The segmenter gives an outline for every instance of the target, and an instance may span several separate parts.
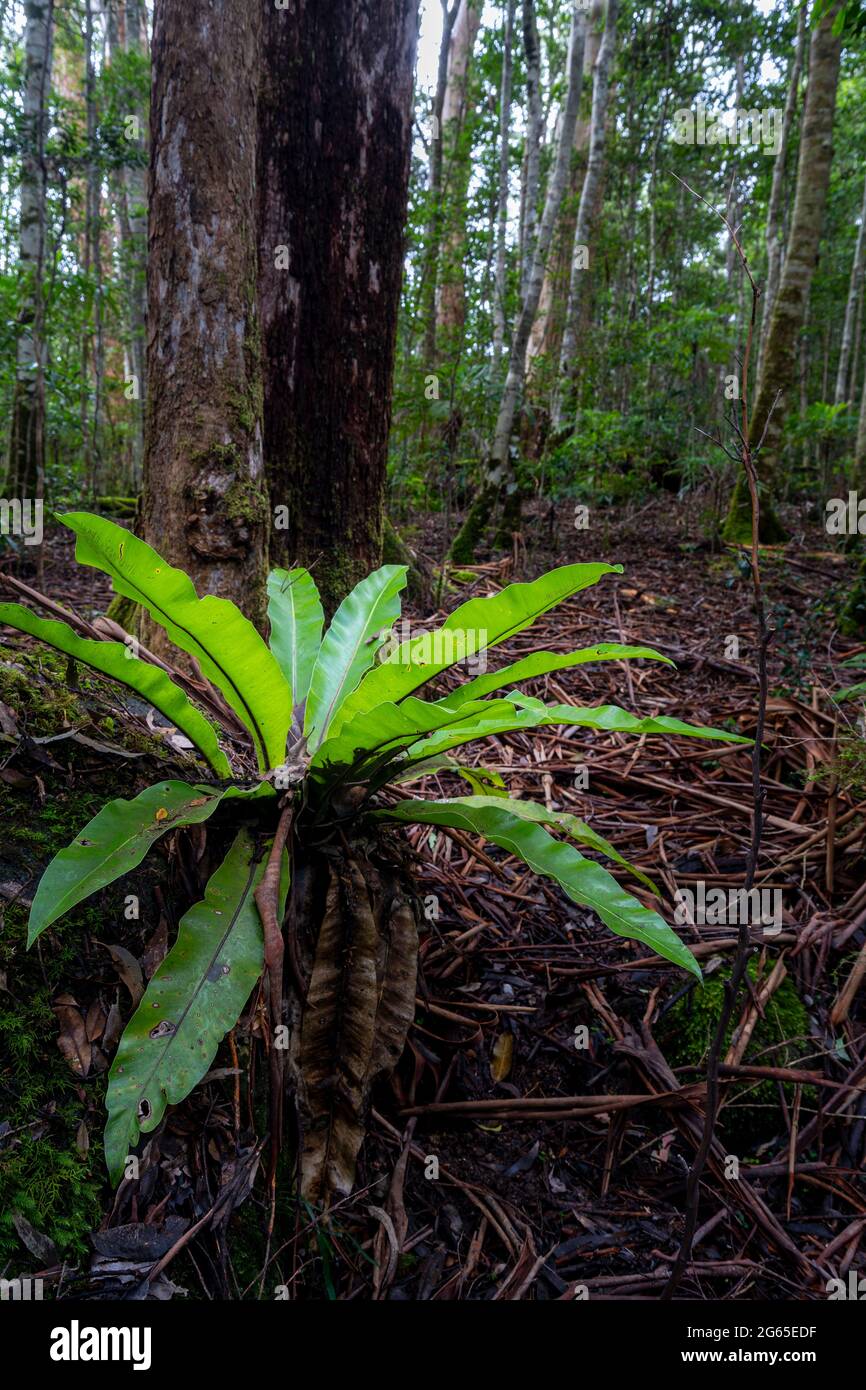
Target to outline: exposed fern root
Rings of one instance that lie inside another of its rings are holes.
[[[308,981],[305,1000],[293,999],[289,1062],[294,1081],[301,1136],[300,1171],[302,1196],[309,1202],[327,1205],[334,1196],[347,1196],[353,1188],[358,1155],[364,1136],[372,1083],[380,1076],[390,1074],[400,1057],[414,1013],[418,939],[411,887],[400,869],[351,846],[345,854],[311,861],[296,870],[296,889],[289,915],[289,951],[295,953],[299,974]]]

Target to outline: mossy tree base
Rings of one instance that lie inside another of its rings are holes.
[[[470,507],[459,530],[453,540],[449,551],[448,560],[451,565],[470,565],[475,563],[477,550],[488,530],[498,502],[498,488],[488,486],[482,489]]]
[[[506,495],[502,512],[494,538],[494,546],[498,548],[508,548],[512,546],[514,534],[520,531],[522,522],[522,507],[523,495],[520,489],[516,487]]]
[[[752,544],[752,510],[750,493],[743,474],[739,474],[732,493],[726,518],[722,530],[723,541],[736,544]],[[760,510],[759,541],[763,544],[782,544],[790,538],[778,516],[771,497],[762,487],[759,492]]]
[[[430,597],[431,583],[430,578],[416,553],[411,550],[389,519],[385,516],[383,527],[382,564],[403,564],[408,567],[407,592],[414,601],[420,603],[427,603]]]
[[[105,615],[124,629],[129,635],[140,636],[140,628],[141,610],[139,605],[127,597],[118,594],[111,601]]]
[[[840,631],[845,635],[856,636],[866,634],[866,556],[861,561],[856,574],[852,588],[846,596],[839,620]]]

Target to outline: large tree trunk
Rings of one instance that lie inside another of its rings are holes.
[[[760,378],[773,307],[778,287],[783,254],[782,220],[787,154],[798,99],[805,47],[807,14],[806,5],[800,8],[795,51],[792,60],[779,144],[775,158],[766,226],[767,274],[762,301],[762,321],[757,376]]]
[[[44,156],[53,50],[53,0],[29,0],[24,38],[24,90],[22,116],[23,142],[20,189],[19,258],[21,297],[18,326],[15,383],[12,407],[6,490],[8,497],[31,498],[41,495],[45,442],[44,378],[45,356],[42,290],[46,234],[46,173]]]
[[[558,380],[555,391],[552,424],[555,431],[561,429],[566,393],[562,388],[573,376],[577,345],[585,315],[587,267],[585,257],[600,211],[603,187],[610,79],[616,47],[617,0],[608,0],[603,39],[594,65],[589,155],[580,201],[573,245],[568,299],[560,354]]]
[[[769,542],[785,536],[772,507],[773,484],[780,464],[783,426],[790,395],[796,384],[798,343],[818,255],[825,214],[833,150],[833,124],[843,40],[832,32],[838,4],[821,21],[812,34],[795,199],[787,253],[773,309],[750,425],[750,436],[753,446],[764,440],[756,462],[762,490],[762,539]],[[751,528],[747,490],[741,474],[733,492],[725,529],[725,537],[734,541],[746,538]]]
[[[507,377],[504,385],[493,437],[479,493],[452,545],[450,558],[457,563],[471,563],[477,541],[502,493],[514,499],[518,494],[508,458],[511,436],[524,385],[527,343],[537,312],[548,254],[566,183],[580,98],[585,36],[585,22],[581,0],[573,0],[567,67],[567,92],[560,118],[554,165],[550,173],[544,209],[536,240],[527,286],[512,336]]]
[[[190,575],[198,589],[233,599],[253,621],[263,618],[269,523],[262,455],[260,354],[256,302],[257,257],[255,192],[257,92],[261,62],[259,11],[244,0],[157,0],[154,17],[149,220],[147,410],[143,527],[145,539]]]
[[[264,355],[265,457],[268,480],[277,522],[271,551],[274,560],[312,566],[327,608],[332,610],[350,586],[380,563],[386,454],[391,410],[392,376],[402,267],[412,121],[412,91],[417,28],[417,0],[384,0],[361,7],[352,0],[297,0],[291,9],[265,8],[264,76],[259,119],[260,235],[260,293]]]

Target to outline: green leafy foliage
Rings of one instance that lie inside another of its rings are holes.
[[[31,635],[128,687],[163,714],[201,751],[218,777],[230,777],[231,769],[227,757],[220,747],[215,729],[161,669],[134,656],[132,650],[120,642],[98,641],[82,638],[67,624],[60,621],[42,619],[20,604],[0,602],[0,622]]]
[[[303,710],[307,699],[312,673],[322,640],[324,613],[314,581],[307,570],[298,568],[291,571],[276,569],[268,577],[268,616],[271,628],[269,644],[278,661],[292,695],[292,703],[295,710]]]
[[[445,698],[452,704],[478,698],[517,683],[583,664],[599,661],[638,658],[654,659],[670,665],[675,664],[652,648],[614,644],[600,644],[567,654],[544,652],[535,653],[495,672],[486,673],[460,687],[453,695]]]
[[[516,813],[514,808],[524,804],[512,802],[477,805],[478,798],[440,802],[402,802],[381,815],[415,823],[450,826],[478,834],[521,859],[536,872],[555,880],[573,901],[592,908],[612,931],[620,935],[640,940],[658,954],[701,978],[700,969],[694,957],[659,914],[645,907],[623,889],[607,871],[566,844],[553,838],[539,824],[525,818],[525,812]]]
[[[110,802],[86,825],[73,843],[54,858],[40,880],[30,913],[28,945],[32,945],[45,929],[83,900],[136,867],[144,858],[154,843],[170,830],[203,822],[211,816],[226,796],[249,795],[239,788],[229,788],[224,791],[170,780],[148,788],[131,801],[120,799]],[[253,794],[269,793],[269,788],[264,784]]]
[[[223,863],[207,884],[204,900],[190,909],[180,921],[176,943],[153,976],[137,1010],[126,1029],[109,1076],[105,1149],[110,1175],[115,1183],[122,1177],[125,1159],[140,1132],[150,1132],[160,1123],[167,1104],[182,1101],[207,1071],[224,1035],[234,1026],[263,969],[262,927],[253,895],[264,873],[267,843],[256,847],[248,833],[240,831]],[[284,853],[279,916],[283,914],[288,888],[288,861]]]
[[[490,649],[522,631],[538,618],[566,599],[598,582],[604,574],[621,572],[621,567],[598,564],[578,564],[559,568],[528,584],[512,584],[491,597],[472,599],[456,609],[439,629],[404,643],[360,683],[356,692],[344,701],[332,729],[333,733],[354,714],[369,710],[387,701],[399,701],[468,655]]]
[[[339,607],[318,652],[311,676],[304,730],[310,748],[315,749],[329,730],[335,717],[373,663],[391,625],[400,614],[400,591],[406,586],[407,566],[384,566],[356,586]]]
[[[199,599],[189,578],[183,572],[167,564],[149,545],[113,522],[85,513],[68,513],[59,518],[77,535],[76,560],[104,571],[111,579],[116,592],[141,604],[181,650],[194,657],[250,731],[262,771],[278,766],[285,756],[286,740],[291,720],[291,693],[276,659],[254,627],[231,601],[210,595]]]

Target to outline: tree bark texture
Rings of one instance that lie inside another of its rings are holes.
[[[262,620],[270,517],[263,470],[260,347],[256,299],[257,249],[255,191],[257,98],[261,44],[259,9],[240,0],[157,0],[154,17],[149,220],[147,396],[143,530],[145,539],[190,574],[198,590],[232,598],[252,620]]]
[[[287,509],[287,527],[273,530],[272,557],[277,563],[309,565],[318,581],[326,608],[332,610],[350,587],[380,563],[385,473],[397,320],[402,272],[411,137],[413,76],[417,33],[417,0],[378,0],[375,4],[344,0],[295,0],[288,9],[264,9],[264,70],[259,113],[260,302],[264,353],[265,461],[273,507]]]
[[[41,488],[45,448],[43,283],[45,251],[47,174],[44,160],[53,49],[53,0],[28,0],[24,38],[24,91],[22,117],[23,145],[20,182],[19,267],[21,298],[17,331],[16,367],[8,457],[6,491],[10,497],[36,498]]]

